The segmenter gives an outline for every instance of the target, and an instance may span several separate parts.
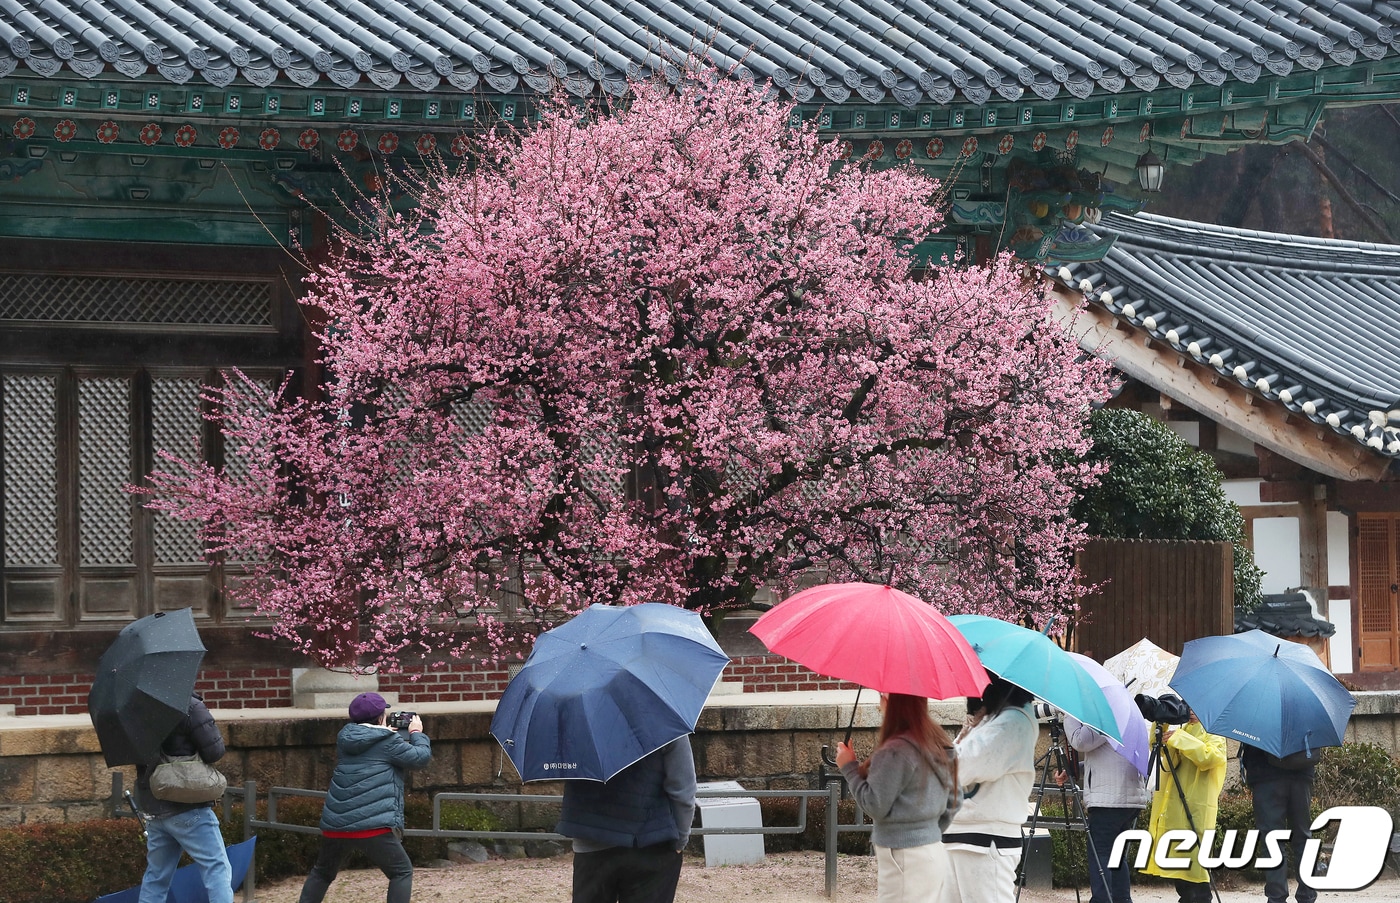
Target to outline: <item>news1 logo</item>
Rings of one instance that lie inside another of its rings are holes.
[[[1326,871],[1318,875],[1317,869],[1321,840],[1313,838],[1306,841],[1299,865],[1299,879],[1316,890],[1358,890],[1374,882],[1384,866],[1392,834],[1392,821],[1388,812],[1381,807],[1344,806],[1329,808],[1320,814],[1310,827],[1315,832],[1335,821],[1339,825]],[[1286,829],[1270,831],[1263,835],[1263,848],[1260,852],[1260,833],[1256,828],[1246,832],[1242,843],[1236,848],[1237,830],[1224,831],[1217,850],[1215,830],[1208,830],[1198,837],[1195,831],[1175,830],[1164,832],[1154,845],[1150,832],[1136,829],[1122,832],[1115,840],[1107,866],[1115,869],[1124,861],[1127,844],[1136,840],[1139,844],[1133,866],[1139,869],[1145,867],[1150,853],[1154,863],[1161,869],[1181,869],[1191,866],[1190,851],[1199,847],[1198,860],[1206,868],[1251,866],[1264,871],[1284,863],[1283,845],[1288,841],[1291,832]]]

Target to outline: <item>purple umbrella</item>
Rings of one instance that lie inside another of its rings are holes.
[[[1150,753],[1149,742],[1146,725],[1132,695],[1117,678],[1096,661],[1079,653],[1069,653],[1076,662],[1081,665],[1103,692],[1108,701],[1123,740],[1119,742],[1110,736],[1105,736],[1112,749],[1127,760],[1144,776],[1148,774]]]

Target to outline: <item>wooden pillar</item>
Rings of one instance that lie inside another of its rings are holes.
[[[1328,546],[1326,521],[1327,505],[1325,494],[1316,491],[1325,488],[1318,484],[1309,498],[1300,499],[1299,507],[1300,584],[1312,594],[1322,616],[1327,618],[1329,593],[1328,570]]]

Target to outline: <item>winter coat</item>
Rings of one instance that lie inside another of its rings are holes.
[[[959,780],[964,790],[964,801],[944,834],[983,834],[1020,838],[1022,825],[1028,815],[1028,804],[1035,771],[1035,748],[1039,735],[1039,726],[1028,706],[1007,708],[962,733],[955,744],[959,767]]]
[[[1198,722],[1190,722],[1175,730],[1165,741],[1157,772],[1161,782],[1153,794],[1149,828],[1153,837],[1155,854],[1156,841],[1167,831],[1194,828],[1200,835],[1216,826],[1219,797],[1226,777],[1226,743],[1225,738],[1208,733]],[[1160,869],[1153,859],[1143,871],[1149,874],[1197,883],[1208,882],[1209,876],[1197,859],[1198,846],[1188,854],[1192,864],[1188,870]],[[1183,790],[1192,819],[1188,822],[1176,784]]]
[[[198,694],[192,694],[187,712],[162,743],[161,752],[168,757],[184,757],[198,754],[204,762],[212,764],[225,755],[225,743],[213,717]],[[161,800],[153,796],[150,789],[150,772],[159,764],[158,760],[147,764],[138,764],[135,797],[137,806],[150,817],[163,817],[200,808],[213,807],[214,802],[190,804]]]
[[[320,827],[322,831],[351,832],[383,828],[403,830],[404,771],[424,768],[431,762],[431,746],[429,738],[421,732],[407,733],[372,724],[349,723],[342,728],[337,739],[337,762],[323,809]]]
[[[958,806],[961,796],[961,791],[950,793],[952,781],[952,760],[947,767],[936,763],[912,741],[900,734],[881,746],[871,756],[867,777],[861,777],[857,762],[847,763],[841,770],[857,802],[873,821],[871,843],[890,849],[902,849],[940,842],[943,828],[949,823]]]
[[[682,849],[688,842],[694,815],[697,789],[692,748],[688,736],[682,736],[634,763],[605,782],[574,780],[565,782],[561,812],[556,832],[574,839],[574,852],[595,852],[613,847],[645,847],[668,842],[676,849]]]
[[[1083,768],[1083,801],[1086,809],[1103,808],[1118,808],[1141,809],[1147,804],[1149,797],[1146,781],[1133,764],[1115,750],[1105,735],[1067,716],[1065,720],[1065,732],[1071,747],[1079,753]]]

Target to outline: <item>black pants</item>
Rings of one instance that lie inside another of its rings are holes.
[[[323,837],[317,859],[305,882],[298,903],[321,903],[328,888],[352,852],[360,851],[389,878],[386,903],[410,903],[413,869],[411,861],[395,831],[366,838],[345,838]]]
[[[1270,831],[1287,828],[1292,832],[1285,853],[1285,862],[1265,872],[1265,896],[1270,903],[1286,903],[1289,890],[1288,880],[1290,876],[1296,881],[1294,896],[1297,903],[1313,903],[1317,896],[1316,891],[1297,880],[1299,863],[1307,840],[1310,836],[1312,782],[1304,773],[1297,776],[1272,780],[1252,786],[1253,808],[1256,826],[1262,837]]]
[[[1095,807],[1088,810],[1087,817],[1088,836],[1091,844],[1088,860],[1089,868],[1090,903],[1131,903],[1131,859],[1125,850],[1122,863],[1116,868],[1111,869],[1107,867],[1115,841],[1119,834],[1134,827],[1142,809],[1134,808]]]
[[[1211,903],[1212,899],[1211,886],[1209,882],[1192,882],[1174,878],[1172,882],[1178,894],[1178,903]]]
[[[596,852],[574,854],[572,903],[673,903],[682,866],[682,856],[670,842],[642,848],[613,848]]]

